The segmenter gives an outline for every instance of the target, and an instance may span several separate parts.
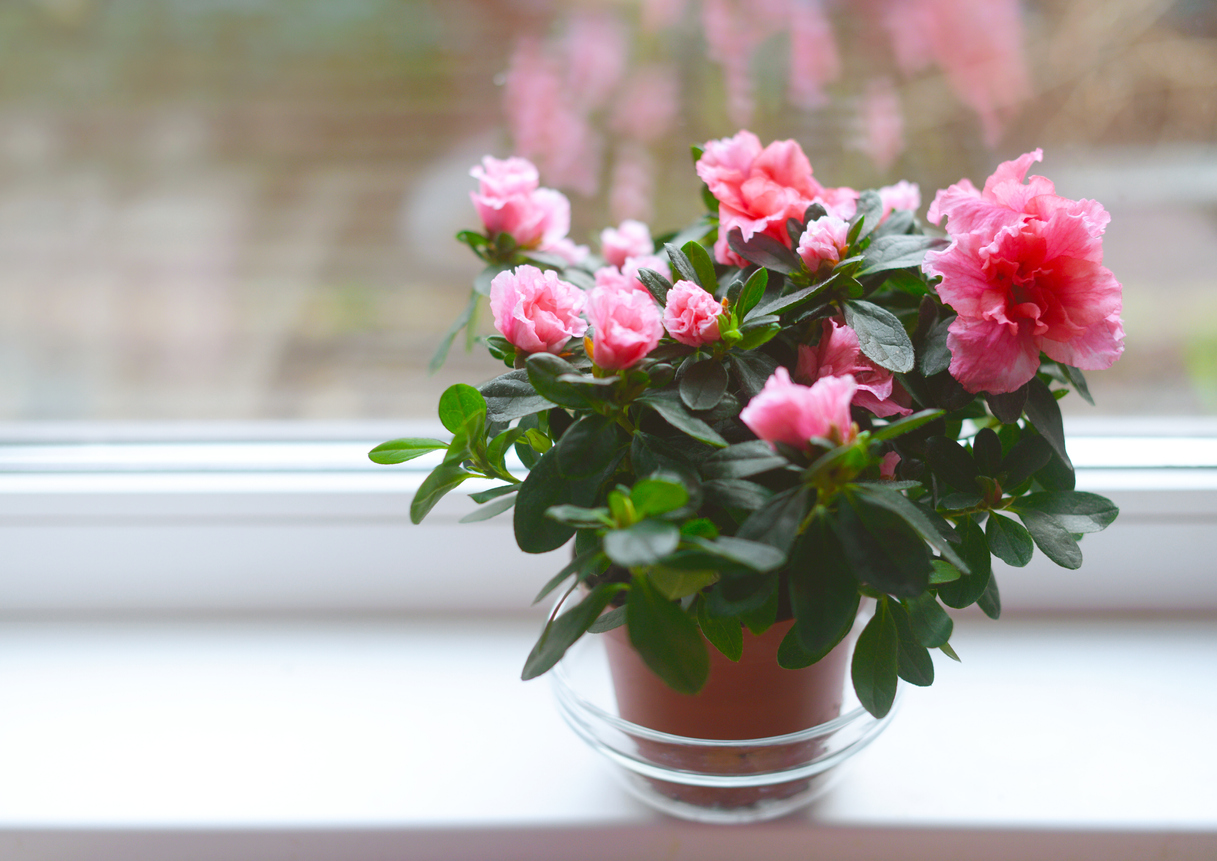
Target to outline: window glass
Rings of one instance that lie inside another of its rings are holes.
[[[792,136],[803,143],[822,182],[865,189],[907,178],[920,182],[923,214],[935,190],[966,176],[979,186],[1000,160],[1043,146],[1043,171],[1065,196],[1097,198],[1111,211],[1105,260],[1125,286],[1126,357],[1111,370],[1091,375],[1098,409],[1066,403],[1077,414],[1213,413],[1217,397],[1217,7],[1206,0],[659,0],[569,3],[523,0],[30,0],[0,4],[0,419],[428,419],[444,385],[497,373],[484,351],[456,349],[437,376],[425,368],[444,330],[460,311],[479,266],[452,234],[476,227],[468,170],[484,153],[529,155],[541,166],[543,182],[572,197],[574,240],[585,244],[623,217],[645,217],[659,230],[678,227],[700,214],[688,146],[750,127],[764,140]]]

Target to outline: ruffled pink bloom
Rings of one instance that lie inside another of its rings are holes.
[[[857,427],[850,417],[850,404],[857,387],[851,376],[823,377],[809,387],[793,382],[786,368],[779,366],[760,391],[740,413],[740,419],[761,439],[771,444],[781,442],[803,450],[810,450],[812,437],[826,438],[839,444],[851,442],[857,437]]]
[[[852,402],[880,417],[911,414],[912,410],[900,402],[907,399],[906,393],[895,384],[892,372],[878,366],[862,353],[857,333],[837,317],[824,320],[821,340],[815,347],[799,345],[795,379],[809,384],[823,377],[849,375],[856,381],[857,389]]]
[[[587,316],[594,331],[592,357],[593,364],[603,369],[616,370],[631,367],[643,359],[658,345],[664,331],[659,309],[650,295],[642,292],[597,288],[587,296]]]
[[[688,346],[697,347],[720,340],[719,317],[723,312],[722,304],[711,294],[696,284],[686,280],[678,280],[668,293],[663,318],[664,327],[675,340]]]
[[[885,219],[895,210],[905,210],[914,212],[920,208],[921,202],[920,190],[917,184],[902,180],[895,184],[877,189],[883,206],[881,221]]]
[[[585,293],[575,286],[559,279],[556,271],[543,271],[531,265],[522,265],[514,270],[500,273],[491,282],[490,303],[496,329],[514,346],[527,353],[547,352],[558,353],[571,338],[583,337],[588,325],[579,317],[585,305]]]
[[[1122,286],[1102,264],[1101,238],[1110,217],[1098,202],[1087,200],[1076,201],[1057,196],[1051,181],[1035,175],[1024,185],[1023,178],[1032,163],[1042,158],[1039,150],[1000,165],[979,193],[966,179],[937,194],[928,214],[934,223],[946,215],[952,244],[942,251],[927,253],[923,269],[929,274],[943,278],[936,291],[959,314],[947,331],[951,373],[969,392],[1013,392],[1030,380],[1038,369],[1041,352],[1056,361],[1087,370],[1109,368],[1123,351]]]
[[[512,237],[521,248],[547,250],[566,237],[570,223],[570,207],[567,198],[555,190],[538,187],[538,173],[536,167],[525,159],[516,157],[500,160],[486,155],[481,165],[471,169],[470,175],[479,180],[479,191],[469,193],[488,234],[506,233]]]
[[[631,219],[626,219],[616,228],[607,228],[601,232],[600,238],[602,255],[608,264],[619,268],[623,266],[627,258],[651,255],[654,251],[654,244],[648,226],[644,223]]]
[[[638,276],[639,270],[643,268],[651,269],[666,278],[670,278],[670,270],[666,260],[655,255],[645,255],[641,257],[630,257],[625,260],[622,268],[611,266],[600,267],[594,274],[596,286],[600,288],[633,292],[641,292],[650,297],[649,292]]]
[[[849,223],[832,215],[826,215],[809,223],[799,242],[796,252],[811,272],[815,273],[821,264],[825,262],[834,265],[840,261],[841,255],[848,246]]]

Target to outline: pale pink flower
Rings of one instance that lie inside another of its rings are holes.
[[[653,254],[654,244],[648,226],[644,223],[631,219],[626,219],[616,228],[607,228],[600,233],[602,256],[610,266],[622,267],[628,257],[637,257]]]
[[[538,174],[535,165],[521,157],[500,160],[487,155],[480,165],[471,169],[470,175],[479,180],[479,191],[469,193],[488,234],[506,233],[512,237],[521,248],[545,250],[567,236],[570,222],[570,203],[564,195],[551,189],[538,188]]]
[[[650,297],[649,292],[638,276],[639,270],[643,268],[651,269],[666,278],[670,278],[670,267],[665,259],[655,255],[645,255],[640,257],[629,257],[624,262],[623,267],[609,266],[602,267],[594,273],[596,286],[601,288],[631,292],[641,292]]]
[[[593,330],[592,360],[595,365],[605,370],[616,370],[631,367],[643,359],[658,345],[664,331],[659,309],[650,295],[642,292],[597,288],[588,295],[586,313]]]
[[[879,169],[885,171],[892,165],[905,148],[904,133],[904,123],[899,98],[890,80],[885,77],[875,79],[868,83],[861,105],[861,138],[860,149],[867,154]]]
[[[652,143],[668,135],[676,122],[679,110],[679,82],[675,71],[670,65],[654,63],[642,66],[634,70],[621,89],[613,108],[611,127],[618,134],[643,143]]]
[[[711,294],[698,285],[686,280],[678,280],[668,293],[663,318],[664,327],[675,340],[688,346],[697,347],[720,340],[719,318],[724,309],[719,301]]]
[[[551,254],[563,260],[570,265],[580,265],[590,256],[590,249],[584,245],[578,245],[568,238],[564,237],[544,247],[546,253]]]
[[[881,479],[892,480],[896,479],[896,469],[902,458],[896,451],[890,451],[883,455],[880,465],[880,475]]]
[[[759,393],[740,411],[740,419],[761,439],[772,444],[781,442],[806,451],[811,449],[810,440],[814,437],[829,439],[839,444],[848,443],[856,439],[858,430],[850,415],[850,404],[857,386],[851,376],[823,377],[809,387],[793,382],[786,368],[778,367]]]
[[[629,48],[628,39],[620,18],[606,12],[594,13],[582,12],[571,16],[563,46],[568,70],[566,90],[575,95],[585,114],[604,105],[624,74]]]
[[[810,272],[815,273],[821,264],[825,262],[834,265],[840,261],[842,255],[848,246],[849,223],[832,215],[825,215],[808,223],[807,227],[800,239],[796,252],[803,261]]]
[[[615,150],[609,194],[610,211],[617,220],[632,218],[646,221],[654,216],[652,203],[655,169],[654,160],[644,145],[634,140],[622,140]]]
[[[500,273],[491,281],[490,303],[496,329],[514,346],[527,353],[547,352],[558,353],[571,338],[583,337],[588,325],[579,317],[585,304],[585,295],[579,288],[558,278],[557,272],[543,271],[531,265],[522,265],[514,270]]]
[[[790,10],[790,50],[788,84],[790,102],[807,111],[820,106],[826,102],[823,86],[839,76],[841,64],[832,30],[820,0],[805,0],[805,2],[792,2]]]
[[[898,401],[907,400],[905,392],[896,386],[892,372],[878,366],[861,352],[859,340],[855,331],[838,318],[823,320],[822,336],[815,347],[799,345],[795,379],[809,384],[823,377],[850,375],[858,386],[852,402],[880,417],[911,414],[912,410]]]
[[[920,208],[921,201],[919,185],[901,179],[897,184],[882,187],[877,190],[883,205],[881,221],[886,219],[894,210],[905,210],[914,212]]]
[[[959,314],[948,330],[947,344],[952,354],[950,372],[969,392],[1014,392],[1034,376],[1043,351],[1050,359],[1086,370],[1109,368],[1123,351],[1122,286],[1102,263],[1101,237],[1110,218],[1096,201],[1076,201],[1057,196],[1052,182],[1036,175],[1023,185],[1025,172],[1042,154],[1039,150],[1000,165],[980,193],[966,179],[937,194],[928,216],[935,222],[945,214],[951,243],[945,250],[928,252],[923,267],[928,274],[942,277],[937,294]]]

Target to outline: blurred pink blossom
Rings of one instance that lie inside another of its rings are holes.
[[[631,218],[646,221],[654,215],[652,203],[654,166],[653,159],[643,144],[631,140],[619,141],[615,154],[609,191],[610,211],[613,217],[620,220]]]
[[[862,102],[861,122],[862,130],[861,150],[867,154],[878,168],[886,172],[905,148],[902,113],[898,96],[890,80],[886,77],[874,79],[868,83]]]
[[[790,0],[790,19],[789,100],[797,107],[808,110],[821,106],[826,100],[823,90],[825,84],[837,78],[840,73],[840,60],[830,24],[825,14],[820,0]]]
[[[648,226],[643,222],[632,219],[626,219],[616,228],[607,228],[600,233],[601,254],[610,266],[622,267],[627,257],[636,257],[653,253],[654,245]]]
[[[676,122],[679,106],[679,83],[671,66],[666,64],[652,63],[637,68],[624,83],[614,105],[611,126],[616,133],[643,143],[653,143],[668,135]]]
[[[580,316],[585,303],[585,295],[579,288],[559,279],[557,273],[551,270],[543,272],[532,265],[522,265],[514,270],[499,273],[491,282],[490,301],[495,327],[510,343],[526,353],[546,352],[558,353],[572,337],[582,337],[588,326]]]
[[[719,317],[723,312],[722,304],[711,294],[698,285],[686,280],[678,280],[668,293],[663,318],[664,327],[675,340],[688,346],[697,347],[720,340]]]
[[[929,275],[942,276],[936,292],[959,314],[948,330],[947,344],[952,356],[949,372],[970,392],[1013,392],[1030,380],[1039,367],[1041,351],[1053,360],[1086,370],[1108,369],[1123,352],[1122,286],[1102,263],[1102,236],[1110,217],[1098,202],[1087,200],[1076,201],[1057,196],[1052,182],[1035,175],[1024,185],[1023,179],[1031,164],[1043,158],[1040,149],[1000,165],[979,193],[967,179],[937,194],[927,216],[936,223],[945,215],[951,243],[945,250],[928,252],[923,267]]]
[[[684,12],[688,0],[642,0],[642,22],[644,31],[650,33],[672,26],[678,23]]]
[[[527,249],[548,250],[566,237],[570,223],[569,200],[559,192],[546,188],[538,188],[537,168],[525,159],[516,157],[500,160],[486,155],[480,165],[471,169],[470,175],[479,180],[479,191],[469,193],[488,234],[504,233],[511,235],[519,246]]]
[[[850,404],[858,385],[851,376],[824,376],[809,387],[792,382],[786,367],[778,367],[761,390],[740,412],[740,419],[761,439],[771,444],[781,442],[805,451],[810,450],[812,437],[826,438],[839,444],[851,442],[857,437],[857,427],[850,417]]]
[[[834,265],[840,261],[842,252],[846,249],[849,229],[849,224],[844,220],[831,215],[825,215],[808,223],[795,251],[811,272],[815,273],[823,262]]]
[[[815,347],[799,345],[795,379],[808,383],[827,376],[851,375],[857,384],[857,390],[852,402],[880,417],[911,414],[912,410],[898,401],[908,401],[903,390],[896,387],[892,372],[878,366],[862,353],[857,333],[839,318],[824,319],[821,339]]]
[[[597,367],[607,370],[616,370],[631,367],[643,359],[658,345],[664,331],[659,309],[650,295],[644,292],[598,288],[588,294],[586,311],[593,333],[592,361]]]
[[[639,257],[628,257],[621,267],[613,266],[600,267],[594,274],[596,285],[607,289],[642,292],[650,297],[650,293],[638,277],[639,270],[643,268],[651,269],[669,279],[671,273],[667,260],[656,255],[643,255]]]
[[[593,13],[583,12],[574,14],[569,21],[563,47],[567,66],[566,89],[577,101],[583,113],[589,113],[604,105],[624,74],[629,50],[628,38],[620,18],[607,12]]]
[[[889,216],[893,210],[905,210],[914,212],[920,208],[921,204],[919,185],[901,179],[897,184],[881,187],[878,191],[883,207],[881,221]]]

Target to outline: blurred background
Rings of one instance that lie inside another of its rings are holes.
[[[66,420],[429,419],[446,384],[490,378],[498,368],[483,352],[455,349],[441,373],[429,377],[425,366],[443,331],[462,308],[478,264],[452,234],[479,226],[468,198],[469,168],[485,153],[529,155],[541,166],[543,182],[572,197],[574,240],[585,243],[625,216],[648,219],[657,232],[679,227],[701,213],[688,146],[750,127],[764,140],[793,136],[803,144],[822,183],[865,188],[907,179],[920,183],[924,210],[937,189],[967,176],[980,185],[1000,161],[1043,146],[1042,172],[1067,196],[1099,199],[1112,214],[1104,260],[1125,286],[1126,356],[1111,370],[1090,375],[1098,410],[1066,398],[1067,415],[1213,415],[1217,402],[1217,2],[1194,0],[496,0],[0,0],[0,421]]]

